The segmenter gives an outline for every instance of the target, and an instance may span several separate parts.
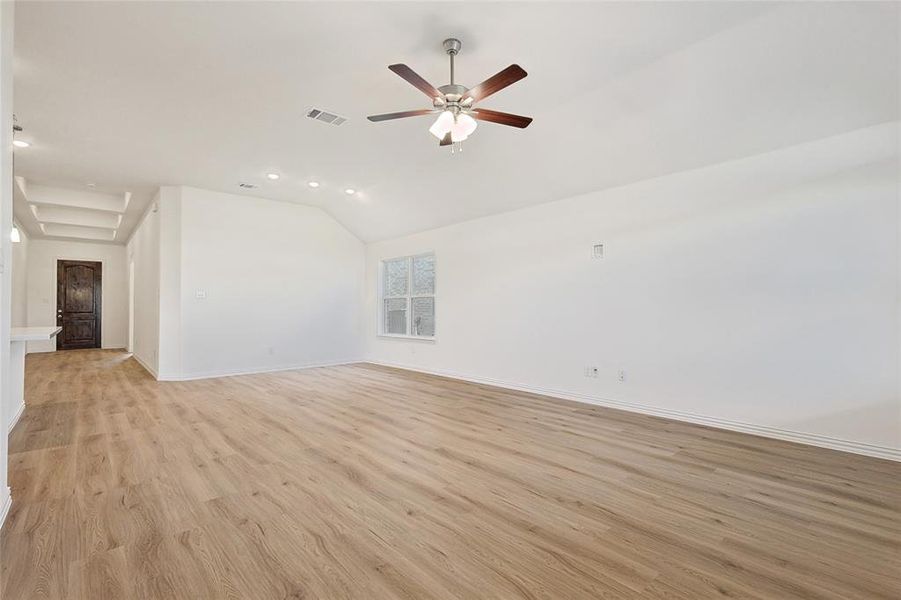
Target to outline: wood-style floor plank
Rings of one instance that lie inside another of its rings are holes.
[[[72,351],[28,356],[26,368],[26,411],[11,435],[9,468],[14,504],[0,537],[0,595],[4,600],[319,599],[539,599],[856,598],[901,598],[901,464],[372,365],[357,365],[176,383],[157,383],[124,352]]]

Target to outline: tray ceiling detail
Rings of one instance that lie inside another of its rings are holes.
[[[41,185],[30,185],[23,177],[16,177],[15,216],[20,225],[32,236],[76,239],[84,241],[113,242],[123,242],[119,238],[119,230],[131,198],[130,192],[117,193],[77,190]]]

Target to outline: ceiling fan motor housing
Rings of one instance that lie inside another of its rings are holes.
[[[433,104],[435,108],[442,109],[457,109],[464,108],[461,102],[467,90],[467,87],[457,84],[449,84],[436,88],[443,94],[443,98],[435,98]]]

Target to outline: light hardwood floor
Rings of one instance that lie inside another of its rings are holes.
[[[126,354],[110,351],[73,351],[27,357],[27,410],[10,438],[10,472],[14,504],[2,533],[2,599],[325,599],[702,598],[901,598],[900,464],[391,369],[361,365],[177,383],[157,383]]]

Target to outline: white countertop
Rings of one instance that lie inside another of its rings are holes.
[[[23,341],[29,341],[50,340],[60,332],[62,328],[58,326],[49,326],[45,327],[15,327],[11,328],[10,342]]]

